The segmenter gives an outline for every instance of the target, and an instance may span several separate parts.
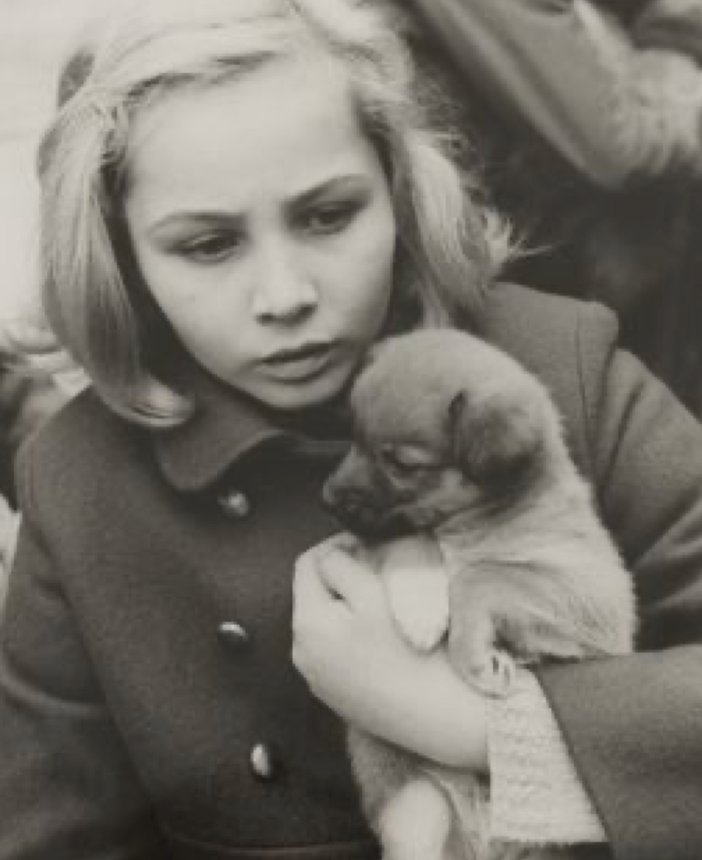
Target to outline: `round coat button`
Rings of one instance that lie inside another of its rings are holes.
[[[232,490],[219,496],[219,504],[224,513],[228,516],[235,518],[242,518],[247,516],[251,509],[251,505],[247,496],[239,490]]]
[[[265,743],[261,742],[254,745],[250,754],[250,765],[252,773],[255,777],[264,781],[269,781],[274,779],[277,775],[279,771],[279,764],[271,747]]]
[[[250,636],[243,626],[234,621],[225,621],[220,623],[217,629],[218,636],[223,643],[236,650],[242,650],[249,644]]]

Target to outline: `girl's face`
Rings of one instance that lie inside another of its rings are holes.
[[[126,221],[136,257],[149,291],[192,356],[219,379],[271,406],[288,410],[319,404],[339,393],[384,324],[390,299],[395,241],[395,222],[387,181],[375,150],[361,131],[340,71],[320,59],[275,59],[241,78],[210,87],[176,89],[136,117],[127,158],[129,180],[125,200]]]

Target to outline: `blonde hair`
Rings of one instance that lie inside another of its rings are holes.
[[[414,95],[412,66],[403,42],[377,9],[359,0],[143,0],[104,27],[68,68],[76,79],[64,75],[63,102],[42,141],[38,159],[42,191],[43,297],[45,312],[59,340],[85,370],[108,406],[130,419],[152,425],[172,425],[186,419],[191,407],[187,397],[166,385],[167,368],[159,370],[147,346],[156,317],[129,250],[120,221],[120,197],[124,189],[127,147],[132,117],[168,89],[189,84],[208,85],[247,72],[270,59],[313,45],[345,68],[362,127],[375,146],[388,176],[398,227],[398,246],[394,290],[417,302],[423,325],[475,322],[481,296],[500,265],[507,245],[499,222],[474,202],[464,177],[445,153],[442,137],[428,129]]]

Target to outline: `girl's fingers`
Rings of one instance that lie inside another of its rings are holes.
[[[293,596],[296,607],[302,606],[311,611],[333,600],[344,599],[346,591],[342,582],[349,577],[342,572],[337,575],[337,568],[343,568],[347,562],[353,564],[351,557],[346,553],[329,545],[316,547],[302,554],[296,561],[293,588]]]
[[[320,559],[329,553],[340,552],[345,552],[351,555],[358,555],[361,551],[361,544],[359,540],[349,532],[340,532],[321,542],[306,552],[313,554]]]
[[[326,553],[320,564],[320,576],[329,592],[337,598],[351,605],[355,604],[365,592],[366,578],[372,574],[366,565],[361,563],[344,551],[337,550]]]
[[[327,588],[321,577],[317,557],[313,551],[307,551],[297,559],[295,565],[293,585],[293,596],[295,607],[302,605],[318,605],[322,600],[328,601],[330,596]]]
[[[339,533],[313,546],[301,554],[297,559],[295,565],[296,572],[300,575],[307,575],[309,570],[318,570],[319,562],[328,554],[342,550],[352,554],[358,548],[358,542],[353,536],[348,533]]]
[[[314,604],[334,599],[353,604],[360,600],[367,587],[367,578],[376,576],[366,564],[360,561],[351,553],[359,547],[356,539],[350,536],[340,535],[309,550],[299,557],[296,563],[294,593],[296,600]]]

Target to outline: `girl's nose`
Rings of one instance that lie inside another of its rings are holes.
[[[306,315],[317,306],[318,300],[317,290],[311,277],[298,255],[285,242],[267,242],[259,251],[255,274],[256,282],[254,286],[253,313],[260,322],[276,322],[294,321]]]

